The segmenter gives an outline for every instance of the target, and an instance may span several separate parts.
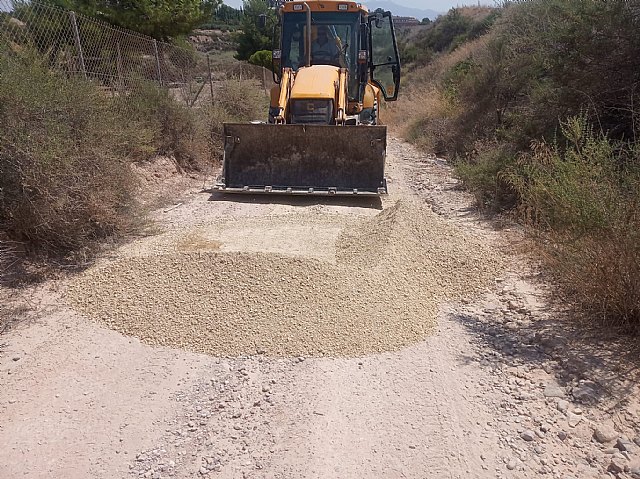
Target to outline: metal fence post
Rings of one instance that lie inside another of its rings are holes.
[[[124,86],[122,67],[122,59],[120,43],[118,40],[116,43],[117,51],[116,49],[117,54],[116,63],[118,78],[118,89],[121,94],[124,90]]]
[[[81,72],[86,80],[87,76],[84,60],[82,48],[76,18],[75,11],[69,11],[70,20],[74,34],[76,47],[80,65]]]
[[[158,80],[161,86],[163,86],[163,83],[161,71],[161,66],[159,54],[158,49],[157,40],[153,38],[153,43],[156,61],[157,72]]]
[[[207,64],[208,68],[209,82],[211,97],[211,103],[214,104],[214,91],[212,78],[212,74],[210,62],[210,57],[207,53]]]

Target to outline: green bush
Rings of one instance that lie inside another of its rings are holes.
[[[456,161],[456,171],[465,186],[474,193],[478,206],[492,210],[500,210],[507,209],[513,204],[516,197],[516,191],[513,187],[503,176],[507,168],[513,164],[513,152],[494,145],[489,145],[480,151],[476,152],[472,158],[466,161]]]
[[[455,161],[456,171],[481,206],[500,210],[514,207],[539,242],[548,264],[557,275],[579,309],[608,324],[640,334],[640,157],[638,89],[640,82],[640,18],[637,14],[637,3],[620,0],[605,2],[550,0],[506,2],[488,34],[475,42],[468,42],[446,55],[437,55],[430,64],[414,72],[413,99],[418,111],[409,128],[409,136],[422,144],[437,148]],[[456,45],[465,22],[455,15],[445,20],[449,25],[431,33],[433,45]]]
[[[585,113],[590,123],[596,125],[613,139],[627,140],[635,137],[638,112],[636,90],[640,80],[640,19],[629,10],[629,3],[622,0],[610,2],[566,2],[562,0],[536,0],[509,4],[499,17],[482,47],[470,52],[468,58],[452,66],[438,87],[451,104],[456,106],[454,114],[447,118],[447,137],[442,141],[451,157],[470,159],[474,157],[477,143],[493,143],[502,151],[511,151],[513,159],[529,151],[533,141],[553,142],[559,132],[561,119]],[[494,194],[508,196],[508,192],[492,190],[478,195]],[[495,170],[497,176],[502,170]]]
[[[249,63],[255,65],[263,67],[272,70],[273,66],[272,57],[272,52],[269,50],[260,50],[251,55],[248,60]]]
[[[466,42],[477,38],[486,33],[491,27],[500,15],[501,10],[484,7],[451,8],[447,13],[429,24],[429,28],[418,34],[417,38],[411,40],[411,44],[404,42],[400,45],[401,58],[406,61],[425,65],[436,53],[451,52]]]

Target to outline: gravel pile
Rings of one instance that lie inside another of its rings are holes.
[[[393,350],[418,341],[429,333],[434,324],[439,304],[444,300],[459,298],[478,291],[497,275],[500,267],[498,258],[483,242],[464,236],[463,232],[412,201],[402,200],[374,217],[344,231],[338,240],[335,264],[315,259],[291,257],[269,253],[175,252],[152,257],[127,258],[88,270],[68,288],[68,301],[79,311],[125,334],[136,336],[148,344],[172,346],[215,355],[265,354],[275,356],[348,356]]]

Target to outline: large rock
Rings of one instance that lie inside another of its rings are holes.
[[[609,443],[614,441],[618,438],[618,434],[613,427],[606,425],[600,425],[595,429],[594,433],[594,437],[599,443],[604,444]]]
[[[584,381],[578,386],[573,388],[572,395],[576,401],[585,404],[592,404],[596,402],[598,398],[597,388],[596,384],[590,381]]]
[[[637,447],[635,443],[631,441],[626,436],[622,436],[617,439],[616,445],[615,447],[621,451],[625,451],[630,453],[634,453],[637,449]]]
[[[616,474],[624,472],[626,463],[627,462],[623,460],[618,458],[613,457],[607,469],[608,471],[613,473]]]

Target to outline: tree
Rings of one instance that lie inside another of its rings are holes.
[[[265,0],[245,0],[243,4],[244,8],[244,15],[242,21],[242,31],[238,37],[238,46],[235,58],[239,60],[247,60],[256,52],[263,50],[271,50],[272,46],[271,32],[276,21],[277,21],[275,11],[269,7]],[[258,19],[261,15],[266,15],[266,25],[263,29],[258,26]]]
[[[272,58],[272,50],[260,50],[251,55],[247,62],[254,65],[261,66],[270,70],[272,70],[273,65]]]
[[[115,25],[145,34],[157,39],[166,41],[176,37],[188,34],[197,26],[210,18],[217,7],[221,4],[223,0],[183,0],[179,1],[169,0],[50,0],[49,3],[71,9],[83,14],[101,19]]]

